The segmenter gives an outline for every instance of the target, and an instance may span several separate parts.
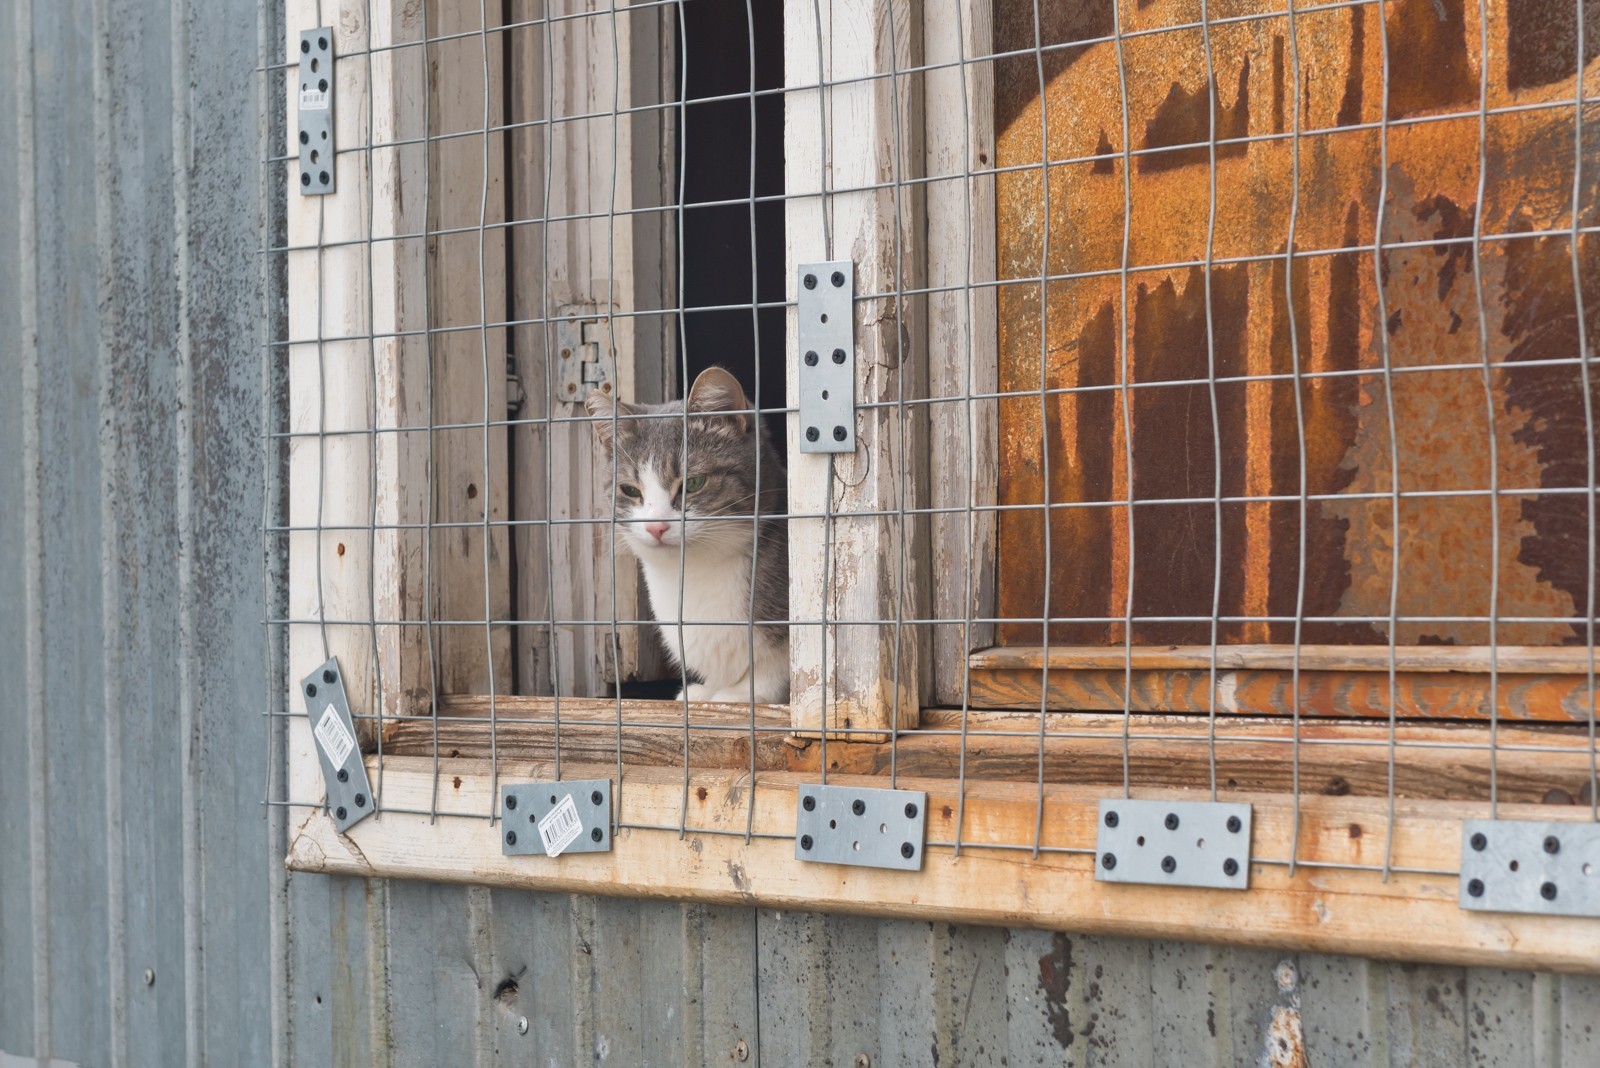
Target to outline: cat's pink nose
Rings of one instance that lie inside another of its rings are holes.
[[[645,530],[657,543],[661,542],[669,527],[666,522],[653,522],[645,525]]]

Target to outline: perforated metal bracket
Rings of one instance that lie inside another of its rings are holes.
[[[1466,910],[1572,916],[1600,917],[1600,824],[1560,822],[1492,820],[1465,820],[1463,827],[1459,904]]]
[[[611,781],[607,779],[501,783],[501,822],[499,829],[503,856],[549,856],[540,828],[552,831],[552,813],[557,824],[566,819],[556,810],[565,809],[568,797],[578,822],[577,834],[557,849],[558,853],[610,852],[612,840],[611,813]]]
[[[560,308],[561,319],[556,325],[558,356],[555,388],[557,401],[581,404],[594,389],[609,392],[615,388],[615,356],[610,320],[594,305],[571,305]]]
[[[798,368],[800,447],[801,453],[848,453],[856,450],[856,431],[854,413],[855,357],[853,299],[853,265],[849,260],[798,265],[799,364]]]
[[[1111,799],[1100,801],[1095,873],[1096,881],[1243,890],[1248,888],[1251,853],[1251,805],[1239,803]]]
[[[332,26],[301,31],[297,87],[298,97],[297,119],[300,172],[300,192],[304,195],[323,195],[335,192],[334,91],[334,37]]]
[[[796,825],[796,859],[818,862],[915,871],[922,869],[926,816],[926,793],[921,791],[876,789],[842,786],[806,785],[800,786]]]
[[[328,810],[339,832],[343,832],[372,813],[375,805],[356,736],[342,675],[336,658],[331,658],[302,680],[301,687],[323,774]]]

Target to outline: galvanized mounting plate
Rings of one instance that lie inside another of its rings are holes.
[[[799,265],[797,277],[799,357],[798,364],[800,448],[801,453],[848,453],[856,450],[856,431],[854,413],[855,360],[853,298],[853,265],[849,260]]]
[[[338,831],[343,832],[372,813],[375,806],[356,735],[341,672],[336,658],[331,658],[301,681],[300,686],[306,705],[324,778],[328,808]]]
[[[816,862],[919,871],[923,862],[926,815],[926,793],[921,791],[874,789],[844,786],[802,785],[799,790],[796,827],[796,858]]]
[[[548,855],[537,826],[570,794],[581,824],[580,833],[560,853],[608,852],[611,848],[611,781],[607,779],[501,783],[501,824],[499,828],[503,856]]]
[[[1113,799],[1101,800],[1095,871],[1097,881],[1244,890],[1248,888],[1251,851],[1251,805],[1240,803]]]
[[[1588,823],[1494,820],[1469,820],[1464,822],[1460,876],[1459,906],[1467,910],[1573,916],[1600,917],[1600,824]]]
[[[299,189],[303,195],[323,195],[335,192],[334,93],[334,35],[331,26],[301,31],[297,85],[297,135],[300,169]]]

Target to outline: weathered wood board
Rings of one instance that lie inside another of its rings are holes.
[[[1051,643],[1121,644],[1124,612],[1156,618],[1132,625],[1136,644],[1210,643],[1213,614],[1221,643],[1275,643],[1299,640],[1324,643],[1488,644],[1488,614],[1521,618],[1497,626],[1499,644],[1582,644],[1590,515],[1581,490],[1591,478],[1575,290],[1582,290],[1589,352],[1600,335],[1600,238],[1569,230],[1596,225],[1600,136],[1587,131],[1575,190],[1576,43],[1572,2],[1488,4],[1487,133],[1480,176],[1480,6],[1462,0],[1402,0],[1289,15],[1252,4],[1212,4],[1210,19],[1261,14],[1209,28],[1215,111],[1208,117],[1207,47],[1196,0],[1125,1],[1119,9],[1127,98],[1121,98],[1111,4],[1041,5],[1043,75],[1031,53],[995,62],[1001,390],[1034,392],[1000,402],[1002,505],[1092,505],[1000,514],[1000,642],[1038,645],[1047,610]],[[994,7],[996,53],[1035,46],[1034,4],[1001,0]],[[1588,34],[1585,94],[1600,90],[1600,35]],[[1391,574],[1399,573],[1396,614],[1423,618],[1389,629]],[[1494,511],[1484,490],[1505,490]]]

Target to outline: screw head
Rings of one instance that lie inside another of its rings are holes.
[[[526,1016],[522,1016],[518,1018],[517,1030],[519,1035],[523,1035],[527,1034],[529,1027],[529,1023]]]
[[[1237,833],[1242,829],[1242,821],[1236,816],[1230,816],[1227,821],[1226,825],[1228,832]]]
[[[319,79],[319,91],[323,92],[327,92],[328,83],[326,79]]]
[[[1177,866],[1174,857],[1167,856],[1162,859],[1161,866],[1163,872],[1170,874],[1174,872]]]
[[[806,428],[806,437],[808,441],[815,442],[819,439],[820,435],[818,430],[815,426]]]
[[[1115,854],[1108,852],[1102,855],[1101,862],[1103,867],[1107,870],[1113,870],[1116,866],[1117,862]]]
[[[591,834],[591,840],[597,843],[602,842],[604,835],[602,829],[598,827],[592,829]]]
[[[846,359],[846,352],[841,348],[836,348],[832,354],[832,360],[837,365],[842,365]]]
[[[355,803],[358,808],[364,808],[366,805],[366,796],[362,793],[357,793],[354,798]]]
[[[505,798],[504,803],[506,809],[511,810],[515,810],[517,807],[517,799],[515,795],[508,794]]]
[[[806,289],[815,289],[817,282],[816,275],[807,273],[803,278],[803,283]]]
[[[800,845],[802,849],[808,851],[812,849],[813,843],[812,835],[803,835],[800,839]]]
[[[326,171],[321,171],[319,174],[319,180],[320,184],[327,185],[330,181],[330,177]]]
[[[343,822],[347,816],[347,811],[343,806],[339,806],[335,810],[336,819]]]
[[[1116,811],[1108,811],[1104,818],[1105,825],[1110,828],[1114,828],[1118,826],[1120,821],[1120,817]]]
[[[590,802],[596,806],[600,805],[603,801],[603,796],[600,791],[596,790],[591,792]]]
[[[807,811],[813,811],[815,808],[815,798],[811,795],[805,795],[802,799],[802,807]]]
[[[309,135],[307,131],[302,130],[299,134],[299,140],[302,145],[309,144]]]
[[[145,968],[143,972],[143,981],[146,986],[153,986],[155,979],[155,971],[151,968]]]
[[[856,1056],[854,1068],[871,1068],[872,1061],[871,1056],[865,1053],[861,1053]]]
[[[914,803],[907,803],[904,809],[906,818],[913,819],[917,817],[919,810],[918,806]]]
[[[1541,896],[1548,901],[1552,901],[1556,899],[1557,895],[1557,888],[1555,884],[1551,882],[1544,882],[1540,888]]]
[[[1485,888],[1483,882],[1479,879],[1474,878],[1470,880],[1467,886],[1467,891],[1470,896],[1476,898],[1480,897],[1484,894]]]
[[[736,1060],[742,1062],[747,1061],[749,1056],[749,1047],[747,1041],[741,1038],[736,1043],[733,1050],[733,1055]]]
[[[1164,825],[1169,830],[1176,830],[1179,826],[1180,822],[1178,816],[1174,813],[1168,813],[1165,818]]]
[[[841,425],[836,425],[833,430],[833,436],[836,441],[842,442],[846,440],[848,433],[845,427]]]
[[[819,361],[818,354],[813,350],[808,350],[804,356],[804,360],[807,366],[816,366]]]
[[[852,802],[851,809],[853,814],[857,816],[863,815],[865,811],[865,804],[861,799],[857,799]]]
[[[302,172],[301,177],[301,182],[302,186],[309,186],[311,179],[309,173]]]
[[[900,851],[903,858],[910,859],[914,856],[916,850],[912,842],[904,842],[901,847]]]
[[[342,783],[348,781],[349,777],[348,771],[341,767],[336,773],[337,780]]]
[[[310,45],[308,40],[302,40],[300,43],[300,49],[302,53],[309,53]]]
[[[1480,832],[1472,835],[1469,844],[1474,851],[1482,851],[1486,848],[1487,840],[1485,835]]]
[[[317,693],[317,688],[314,683],[308,683],[305,688],[307,696],[311,697],[315,697]]]
[[[505,834],[505,844],[514,846],[517,841],[517,836],[515,831],[507,831]]]
[[[331,685],[336,681],[337,676],[331,669],[323,671],[322,676],[324,683]]]
[[[1229,858],[1224,861],[1223,868],[1224,874],[1231,877],[1237,874],[1238,870],[1238,862],[1232,858]]]
[[[845,281],[845,277],[841,271],[834,271],[831,276],[831,281],[834,287],[842,287]]]
[[[328,47],[328,42],[326,37],[318,37],[318,48],[325,51]]]
[[[1556,836],[1553,835],[1544,837],[1543,844],[1543,849],[1548,854],[1557,854],[1560,850],[1560,840]]]

